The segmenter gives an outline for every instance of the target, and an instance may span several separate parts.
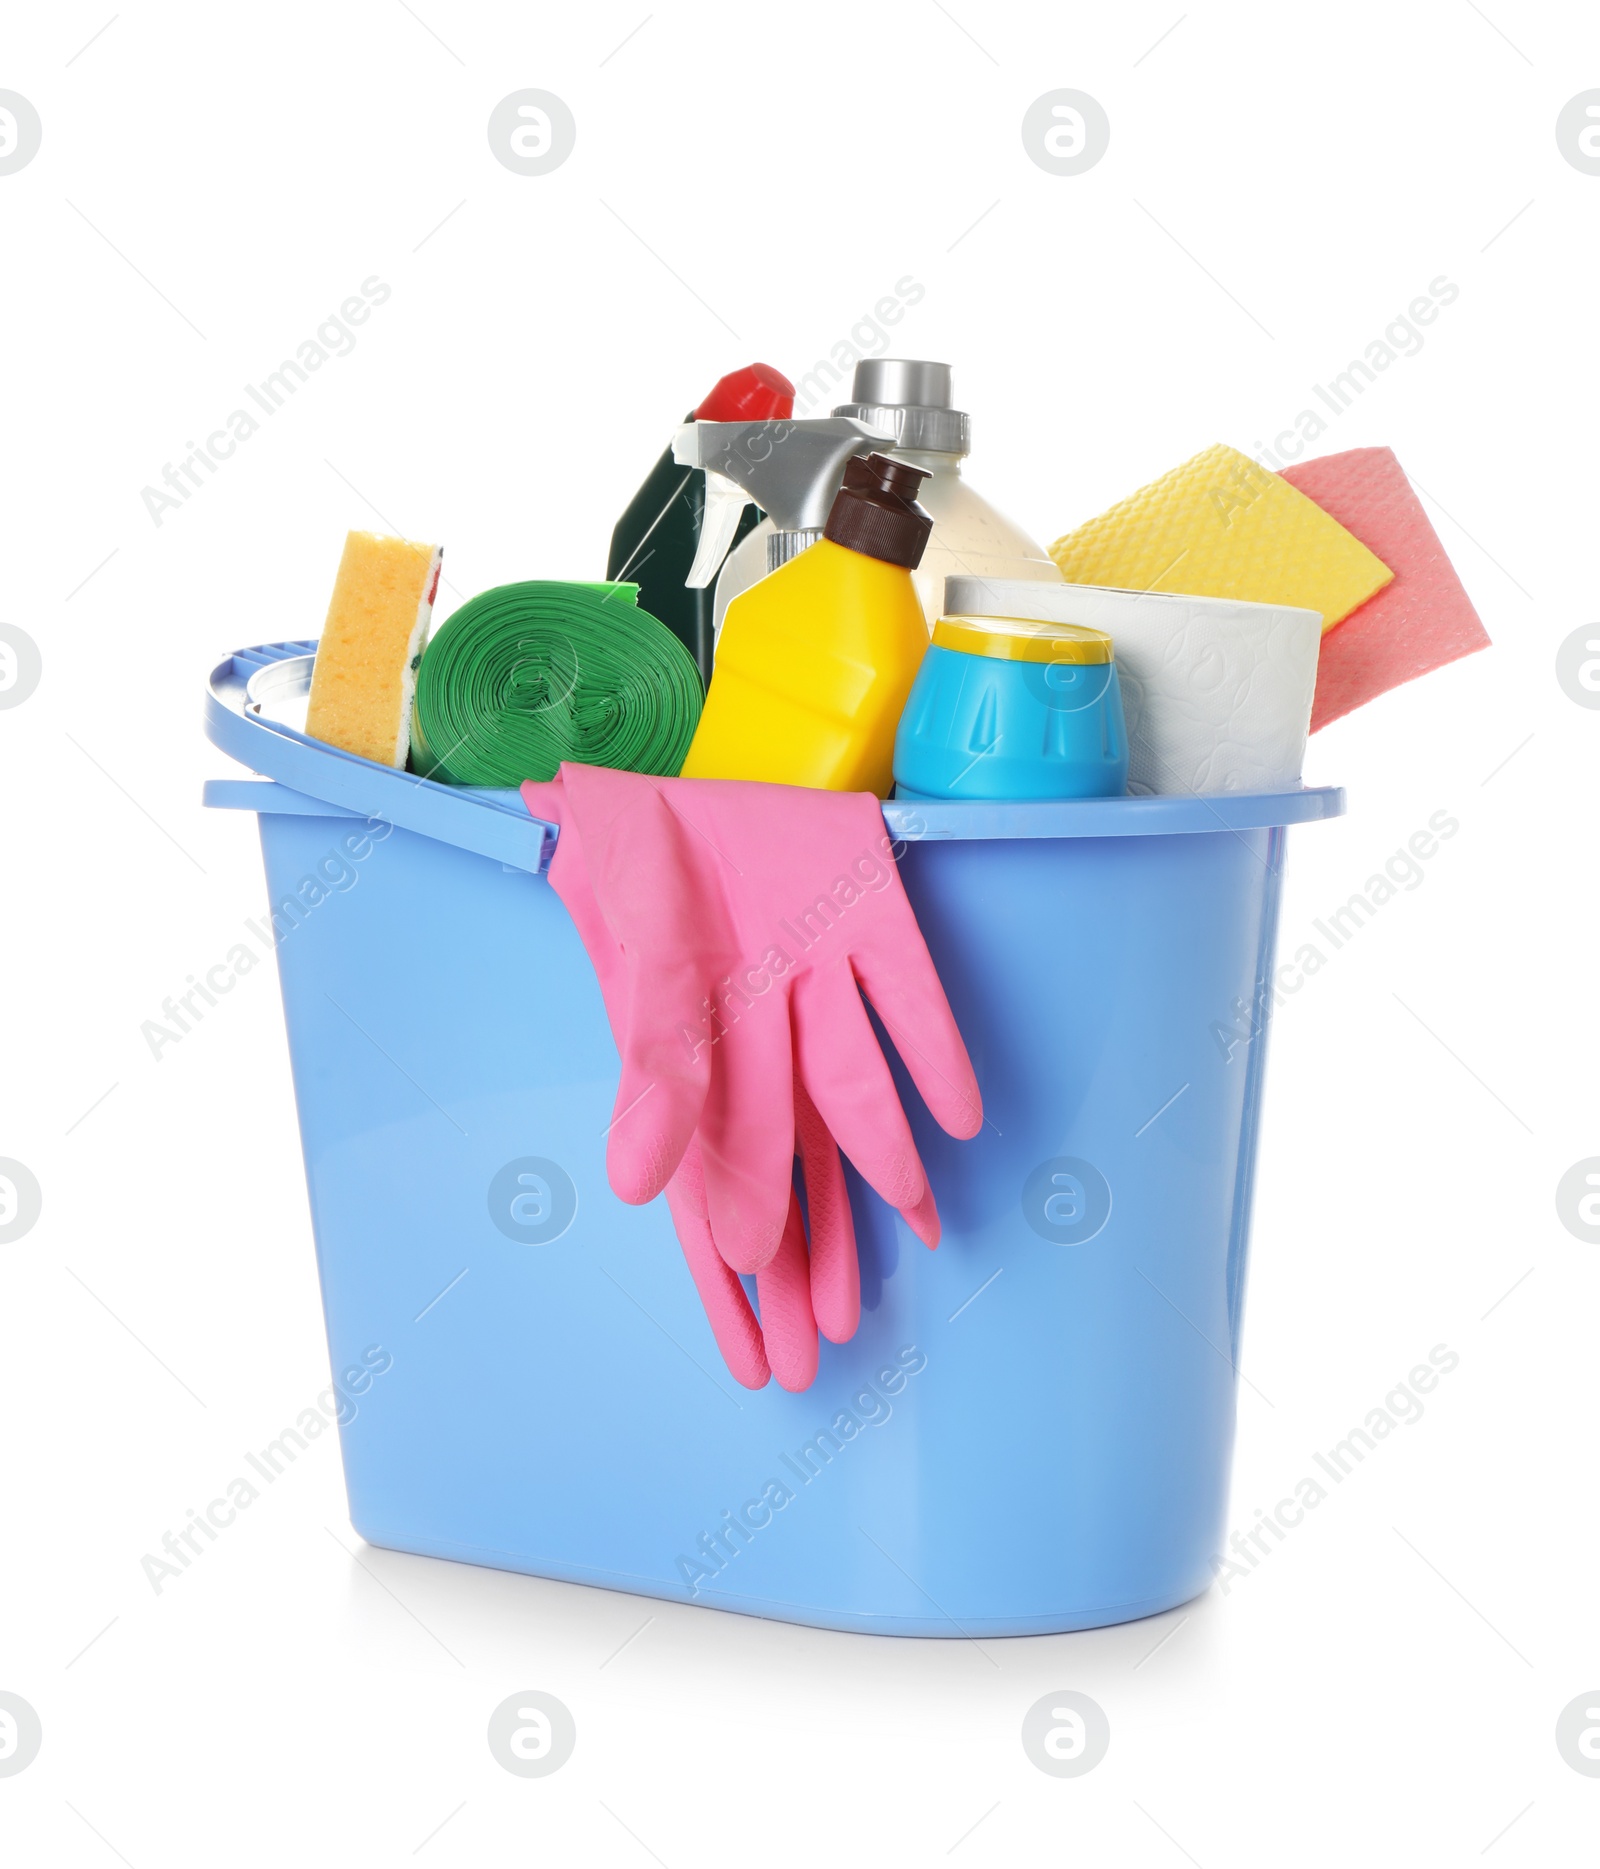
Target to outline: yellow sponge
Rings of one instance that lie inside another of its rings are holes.
[[[1295,487],[1233,448],[1217,443],[1056,541],[1049,551],[1067,582],[1225,598],[1313,609],[1322,614],[1325,633],[1392,580],[1393,574],[1370,550]]]
[[[316,653],[305,731],[310,736],[366,758],[403,769],[407,764],[415,678],[437,588],[442,554],[438,546],[353,531],[347,537],[324,629]]]

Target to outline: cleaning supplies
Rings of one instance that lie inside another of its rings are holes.
[[[667,625],[696,659],[704,680],[709,680],[712,661],[712,600],[708,592],[685,585],[699,542],[705,487],[703,473],[675,462],[671,448],[664,452],[617,523],[612,538],[606,576],[613,581],[631,580],[639,586],[643,608]],[[794,388],[783,375],[768,365],[756,363],[723,377],[687,419],[729,422],[788,417],[793,407]],[[756,514],[741,515],[740,536],[757,525]]]
[[[1050,551],[1068,582],[1141,591],[1156,590],[1318,610],[1329,630],[1391,580],[1392,572],[1374,553],[1285,480],[1231,448],[1218,443],[1056,541]]]
[[[698,721],[703,693],[697,668],[678,638],[638,606],[636,585],[531,581],[494,588],[470,600],[448,618],[426,648],[417,677],[412,767],[420,774],[457,784],[507,788],[529,778],[551,779],[564,758],[652,774],[676,773]]]
[[[315,662],[305,728],[307,735],[366,758],[403,769],[408,759],[415,678],[438,584],[442,554],[440,547],[359,531],[348,533]]]
[[[950,1135],[970,1139],[982,1125],[981,1100],[973,1070],[902,886],[878,805],[868,797],[750,784],[660,780],[566,764],[557,783],[522,787],[530,812],[561,826],[550,873],[598,972],[621,1062],[614,1117],[606,1132],[607,1180],[620,1199],[643,1205],[665,1188],[686,1256],[734,1374],[756,1386],[764,1366],[752,1319],[730,1272],[757,1276],[765,1357],[784,1387],[804,1388],[816,1370],[816,1323],[838,1341],[852,1333],[859,1310],[852,1225],[837,1150],[930,1247],[939,1240],[938,1208],[862,996],[865,992],[933,1116]],[[809,1277],[792,1172],[799,1141],[811,1235]]]
[[[899,725],[893,754],[897,798],[1020,800],[1117,796],[1125,791],[1129,754],[1112,639],[1102,631],[1080,626],[954,614],[940,618]]]
[[[768,515],[746,541],[759,554],[759,568],[733,587],[740,591],[820,538],[848,459],[881,444],[884,436],[868,424],[844,418],[736,423],[692,422],[680,430],[674,441],[674,458],[680,465],[703,470],[705,505],[698,549],[686,581],[696,589],[716,584],[719,595],[715,626],[719,635],[725,611],[719,570],[748,518],[747,505],[757,503]]]
[[[881,451],[923,469],[928,478],[918,499],[933,518],[933,530],[921,564],[912,575],[930,632],[942,611],[944,577],[957,571],[1059,583],[1061,575],[1044,550],[973,490],[961,476],[961,463],[971,448],[969,415],[952,407],[951,367],[947,364],[882,358],[857,361],[850,402],[833,410],[834,417],[860,420],[882,436]],[[763,544],[774,527],[764,522],[731,551],[716,586],[715,627],[720,632],[728,603],[772,569]]]
[[[926,471],[875,453],[848,461],[821,538],[744,593],[730,606],[704,711],[682,769],[684,778],[734,778],[887,795],[892,785],[894,733],[929,640],[911,578],[933,522],[915,498]]]
[[[1490,640],[1436,533],[1391,449],[1379,447],[1350,450],[1283,469],[1282,477],[1349,530],[1394,570],[1394,580],[1353,613],[1323,644],[1310,723],[1312,733],[1386,691],[1487,646]]]
[[[872,357],[856,362],[851,399],[832,413],[863,420],[893,433],[892,457],[922,468],[930,475],[918,498],[933,519],[932,535],[914,579],[930,633],[944,608],[944,582],[947,575],[966,574],[1057,583],[1060,574],[1042,547],[977,493],[962,477],[961,464],[971,449],[969,414],[953,407],[952,367],[947,363]]]
[[[1127,790],[1135,794],[1195,794],[1283,790],[1299,784],[1322,637],[1320,613],[1315,610],[1067,584],[959,577],[948,580],[947,601],[951,610],[971,616],[1025,617],[1056,626],[1075,625],[1106,632],[1115,642],[1129,749]]]

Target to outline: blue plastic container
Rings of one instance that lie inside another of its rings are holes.
[[[1093,628],[1005,618],[947,615],[939,618],[898,726],[893,766],[898,798],[1034,800],[1120,796],[1125,793],[1130,752],[1111,637]]]
[[[1287,824],[1338,815],[1339,791],[1033,804],[885,806],[907,889],[975,1063],[988,1117],[979,1139],[959,1144],[940,1132],[896,1071],[945,1223],[932,1254],[852,1175],[865,1309],[853,1342],[822,1346],[820,1375],[807,1393],[741,1390],[721,1364],[661,1201],[629,1208],[609,1193],[603,1161],[619,1066],[595,978],[564,908],[541,874],[553,841],[512,796],[452,791],[352,759],[257,716],[308,672],[307,643],[241,653],[215,672],[207,728],[218,745],[278,782],[212,781],[208,803],[258,812],[333,1368],[354,1411],[340,1428],[352,1522],[378,1545],[839,1629],[926,1636],[1037,1634],[1113,1623],[1168,1609],[1207,1587],[1223,1537],[1264,1040],[1218,1042],[1269,978]]]

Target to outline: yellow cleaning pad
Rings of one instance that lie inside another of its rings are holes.
[[[1049,551],[1067,582],[1214,597],[1314,609],[1322,614],[1325,633],[1390,582],[1394,574],[1369,549],[1296,488],[1233,448],[1217,443],[1056,541]]]
[[[442,555],[438,546],[353,531],[347,537],[324,629],[316,653],[305,731],[310,736],[366,758],[403,769],[407,764],[415,676],[429,624]]]

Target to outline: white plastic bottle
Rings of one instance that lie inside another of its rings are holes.
[[[961,462],[970,450],[969,415],[952,407],[951,366],[937,362],[883,358],[860,360],[855,369],[852,401],[833,410],[836,416],[853,417],[895,437],[893,445],[880,450],[929,473],[917,497],[935,521],[932,534],[914,579],[930,632],[942,611],[945,576],[962,575],[1061,582],[1061,572],[1041,547],[962,478]],[[727,557],[716,586],[713,626],[719,633],[727,603],[768,573],[767,538],[774,529],[764,520]]]

